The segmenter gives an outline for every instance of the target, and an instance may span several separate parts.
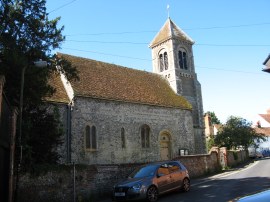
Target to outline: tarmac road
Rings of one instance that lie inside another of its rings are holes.
[[[247,166],[238,168],[224,173],[206,178],[194,180],[192,182],[192,189],[187,193],[174,193],[170,195],[161,196],[159,202],[205,202],[203,201],[212,202],[224,202],[229,201],[237,197],[263,190],[270,188],[270,159],[265,159],[258,160],[251,164]]]

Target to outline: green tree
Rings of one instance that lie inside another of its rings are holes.
[[[205,114],[208,114],[211,118],[211,123],[214,124],[221,124],[220,120],[218,119],[214,112],[207,111]]]
[[[39,104],[42,97],[50,95],[54,92],[53,87],[47,84],[47,80],[51,72],[56,71],[55,66],[57,64],[61,65],[63,69],[67,74],[68,79],[76,78],[76,69],[66,65],[62,65],[63,60],[59,61],[51,51],[54,49],[59,48],[65,38],[62,34],[64,27],[57,27],[60,18],[49,20],[45,5],[46,1],[44,0],[0,0],[0,56],[1,64],[0,73],[5,75],[6,79],[5,88],[9,90],[6,92],[12,104],[18,105],[20,92],[21,78],[22,69],[26,67],[25,78],[25,89],[24,93],[25,97],[24,103],[29,104]],[[34,65],[34,61],[43,60],[48,62],[48,68],[38,68]]]
[[[255,142],[260,141],[265,141],[265,139],[263,135],[259,134],[256,133],[255,129],[251,127],[251,123],[249,122],[245,119],[238,117],[230,116],[232,117],[229,117],[226,123],[222,128],[222,130],[218,132],[215,138],[215,144],[219,146],[220,147],[226,147],[229,149],[235,149],[241,146],[245,148],[246,149]]]
[[[25,75],[24,89],[23,122],[22,132],[24,153],[24,161],[38,163],[42,161],[55,162],[57,158],[49,158],[48,152],[53,156],[57,156],[54,149],[47,147],[42,147],[38,150],[33,148],[39,145],[40,140],[45,140],[47,136],[51,136],[47,140],[53,145],[59,142],[59,129],[56,123],[59,123],[56,116],[49,114],[43,102],[43,98],[52,95],[55,91],[54,87],[48,84],[48,78],[52,72],[57,71],[55,67],[57,64],[62,72],[63,70],[69,79],[77,79],[77,73],[76,68],[71,66],[67,61],[59,60],[51,51],[59,47],[65,38],[62,34],[64,27],[57,28],[60,18],[50,20],[46,8],[46,0],[0,0],[0,73],[6,76],[5,91],[7,96],[12,105],[19,106],[19,102],[21,82],[22,75]],[[34,61],[42,60],[48,62],[47,68],[39,68],[34,65]],[[23,70],[25,70],[25,74],[22,74]]]
[[[211,151],[210,150],[214,145],[215,147],[215,138],[212,136],[210,136],[208,140],[207,138],[206,144],[207,148],[207,151]]]

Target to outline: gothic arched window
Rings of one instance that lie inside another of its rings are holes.
[[[187,53],[184,51],[180,51],[182,50],[178,51],[178,59],[180,68],[183,69],[187,70],[188,69],[187,60]]]
[[[164,71],[164,65],[163,58],[163,54],[160,54],[159,57],[159,64],[160,72]]]
[[[163,52],[162,50],[159,54],[159,66],[160,72],[165,71],[163,70],[168,70],[168,56],[167,52],[163,50]]]
[[[97,148],[97,141],[96,132],[96,128],[95,126],[91,126],[91,128],[88,124],[85,129],[85,145],[87,150],[96,150]]]
[[[142,148],[149,148],[150,146],[150,127],[147,125],[143,125],[141,128],[141,140]]]
[[[165,70],[168,70],[168,57],[167,52],[164,52],[164,66]]]

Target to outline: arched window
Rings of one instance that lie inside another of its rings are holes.
[[[160,54],[159,57],[159,64],[160,72],[164,71],[164,65],[163,58],[163,54]]]
[[[86,149],[91,150],[96,150],[97,148],[97,143],[96,132],[96,128],[95,126],[91,126],[91,128],[88,124],[85,129],[85,138],[86,144],[85,142]]]
[[[143,125],[141,128],[141,140],[142,148],[149,148],[150,146],[150,129],[148,125]]]
[[[122,148],[126,148],[126,144],[125,135],[125,129],[123,128],[121,128],[121,144]]]
[[[159,66],[160,72],[165,71],[163,70],[168,70],[168,55],[166,51],[162,50],[159,55]]]
[[[187,56],[186,52],[183,52],[183,61],[184,69],[188,70],[186,69],[188,69],[187,64]]]
[[[167,52],[164,52],[164,66],[165,70],[168,70],[168,57]]]
[[[178,51],[178,59],[180,68],[183,69],[187,70],[188,69],[187,60],[187,53],[184,51]]]

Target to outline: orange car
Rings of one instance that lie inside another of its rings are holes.
[[[113,200],[115,201],[132,200],[145,199],[151,202],[157,201],[159,195],[175,190],[182,190],[186,192],[190,190],[190,180],[188,172],[184,165],[177,161],[168,161],[164,162],[161,162],[149,164],[142,166],[138,168],[128,176],[128,178],[114,185],[113,190]]]

